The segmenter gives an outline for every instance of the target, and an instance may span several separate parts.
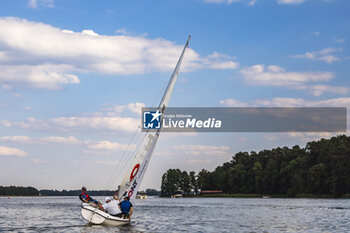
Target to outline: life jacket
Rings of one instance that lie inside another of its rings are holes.
[[[131,203],[128,201],[122,201],[120,204],[120,208],[122,213],[126,214],[129,213],[131,207]]]
[[[86,201],[89,201],[91,199],[87,193],[81,193],[79,196],[80,199],[83,203],[85,198]]]

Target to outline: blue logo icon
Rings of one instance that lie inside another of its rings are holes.
[[[161,125],[161,114],[158,109],[157,111],[144,111],[143,114],[143,128],[146,129],[160,129]]]

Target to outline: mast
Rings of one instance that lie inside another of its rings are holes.
[[[177,79],[179,70],[183,59],[184,55],[185,52],[188,47],[189,42],[191,38],[191,36],[190,34],[186,43],[179,59],[172,75],[169,82],[166,90],[159,105],[159,109],[160,109],[164,110],[160,112],[163,112],[166,107],[168,106],[173,90],[175,83]]]
[[[133,202],[144,175],[147,169],[148,164],[150,160],[160,134],[160,128],[156,131],[148,131],[145,136],[136,153],[134,159],[131,164],[120,186],[118,197],[121,201],[125,197],[130,197],[130,201]],[[177,79],[179,70],[186,50],[188,46],[191,36],[189,35],[188,39],[182,51],[181,55],[179,59],[160,103],[158,109],[162,114],[168,105]]]

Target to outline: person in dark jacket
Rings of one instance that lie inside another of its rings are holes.
[[[133,214],[133,209],[131,201],[130,203],[130,199],[129,197],[125,197],[123,201],[119,203],[119,207],[121,211],[121,212],[118,217],[127,218],[131,219],[131,215]]]
[[[95,200],[89,196],[86,192],[86,187],[82,187],[81,194],[79,196],[80,200],[85,203],[92,203],[96,204],[99,208],[99,209],[104,210],[104,209],[101,203]]]

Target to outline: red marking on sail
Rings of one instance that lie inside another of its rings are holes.
[[[136,164],[133,169],[130,176],[130,182],[134,179],[138,172],[140,165],[141,164]]]

